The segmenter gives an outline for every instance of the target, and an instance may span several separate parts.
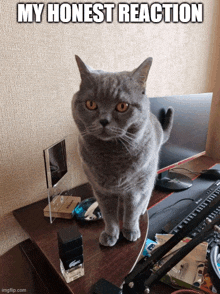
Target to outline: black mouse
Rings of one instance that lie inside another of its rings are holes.
[[[214,169],[210,169],[208,170],[203,170],[200,176],[200,177],[205,179],[216,180],[220,179],[220,170]]]

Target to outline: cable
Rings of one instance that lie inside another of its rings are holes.
[[[220,259],[219,248],[219,247],[216,243],[216,245],[212,247],[209,257],[209,270],[211,275],[211,279],[213,283],[214,286],[218,292],[219,294],[220,288],[220,272],[218,266],[219,261],[218,260]]]
[[[150,219],[154,217],[154,216],[162,211],[165,211],[171,208],[180,202],[187,200],[189,200],[193,202],[196,200],[189,198],[183,198],[185,199],[181,199],[177,201],[173,204],[169,206],[154,213],[148,218]]]

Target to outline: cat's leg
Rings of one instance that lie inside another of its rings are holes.
[[[116,243],[119,237],[120,230],[118,216],[118,197],[119,196],[110,194],[108,196],[107,194],[103,195],[99,192],[95,192],[95,195],[98,201],[99,205],[105,225],[105,229],[100,235],[99,240],[100,244],[101,244],[105,246],[114,246]]]
[[[142,207],[142,211],[141,215],[144,215],[147,210],[149,204],[150,198],[149,196],[148,200],[147,198],[145,202],[144,200]]]
[[[124,200],[124,208],[123,223],[123,227],[122,231],[123,235],[127,240],[132,241],[136,241],[141,235],[139,225],[139,219],[142,212],[142,210],[140,210],[140,201],[141,197],[140,193],[135,195],[131,195],[127,196]]]
[[[131,241],[135,241],[139,238],[140,238],[141,234],[139,226],[139,222],[140,216],[144,214],[146,210],[151,196],[152,190],[153,189],[149,189],[148,191],[143,194],[143,192],[137,193],[139,192],[135,192],[125,198],[124,205],[123,226],[122,232],[124,237],[128,240]]]

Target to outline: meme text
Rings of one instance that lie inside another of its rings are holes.
[[[21,3],[17,4],[17,23],[41,23],[42,21],[43,15],[46,15],[46,21],[49,23],[102,23],[104,22],[109,23],[113,23],[114,10],[117,9],[117,21],[120,23],[158,23],[162,22],[169,23],[202,23],[203,21],[204,10],[203,3],[160,3],[156,2],[152,4],[144,3],[120,3],[116,5],[115,3],[70,3],[65,2],[63,3],[49,3],[46,5],[43,3]]]

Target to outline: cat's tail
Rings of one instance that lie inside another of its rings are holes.
[[[171,131],[173,125],[174,113],[174,109],[171,107],[169,107],[165,115],[162,125],[164,137],[163,138],[163,143],[164,143],[169,139]]]

